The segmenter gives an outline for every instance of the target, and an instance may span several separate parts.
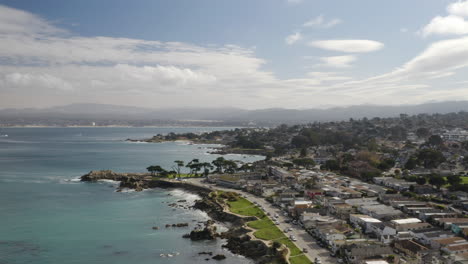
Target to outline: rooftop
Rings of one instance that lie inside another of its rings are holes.
[[[404,219],[398,219],[392,220],[390,221],[396,224],[405,224],[416,223],[420,223],[421,221],[420,219],[416,218],[408,218]]]

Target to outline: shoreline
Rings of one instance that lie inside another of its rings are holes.
[[[242,216],[231,212],[215,198],[211,197],[212,193],[219,190],[213,188],[201,186],[188,182],[183,182],[161,179],[149,179],[148,173],[117,173],[110,171],[93,171],[80,177],[80,180],[84,182],[95,182],[101,180],[111,180],[120,182],[118,191],[124,188],[134,189],[136,191],[142,191],[146,189],[160,188],[163,189],[178,189],[198,195],[201,199],[195,201],[191,208],[200,210],[206,213],[211,220],[208,220],[203,230],[194,230],[183,237],[195,240],[212,240],[218,237],[227,241],[222,247],[228,249],[231,253],[251,259],[256,263],[289,263],[284,257],[283,251],[278,251],[274,248],[269,246],[265,241],[255,238],[251,229],[246,226],[247,222],[259,219],[253,216]],[[213,220],[220,223],[228,227],[227,232],[217,233],[215,228],[213,229]]]

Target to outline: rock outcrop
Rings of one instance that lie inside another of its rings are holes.
[[[195,229],[188,234],[183,236],[185,238],[189,238],[193,241],[206,240],[212,240],[218,237],[218,233],[216,231],[216,225],[215,227],[213,220],[209,220],[205,223],[205,227],[202,229]]]

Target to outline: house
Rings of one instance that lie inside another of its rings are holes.
[[[362,263],[364,260],[376,258],[393,254],[392,248],[386,245],[379,243],[360,243],[358,244],[344,245],[342,251],[343,251],[343,255],[345,259],[348,263]]]
[[[468,244],[468,241],[463,238],[459,237],[448,237],[450,238],[445,238],[435,239],[431,241],[431,248],[438,249],[452,245],[455,245]]]
[[[376,205],[368,205],[360,206],[358,209],[359,212],[363,214],[369,215],[375,218],[380,219],[388,219],[397,217],[403,214],[401,211],[397,210],[392,207],[380,204]]]
[[[433,226],[428,223],[422,223],[420,219],[414,218],[408,218],[404,219],[399,219],[391,220],[390,223],[393,228],[398,232],[403,232],[415,230],[431,228]]]
[[[451,231],[456,234],[459,235],[466,235],[468,230],[468,225],[467,225],[464,223],[453,223],[451,226]]]
[[[293,201],[291,201],[290,204],[292,204],[289,208],[289,213],[294,217],[298,217],[309,208],[312,208],[313,205],[311,201],[295,200]]]
[[[329,206],[329,213],[341,219],[348,219],[350,214],[352,214],[356,212],[356,210],[352,205],[345,203],[336,203],[338,204],[333,204]]]
[[[356,207],[364,205],[379,205],[380,203],[378,202],[376,197],[371,197],[373,198],[367,198],[349,199],[345,200],[345,203]]]
[[[269,167],[269,170],[270,174],[272,177],[280,182],[284,182],[289,178],[294,178],[294,176],[289,172],[284,169],[279,167],[273,166],[274,167]]]
[[[443,231],[438,228],[428,228],[426,229],[414,230],[410,231],[414,238],[420,242],[426,245],[430,245],[432,240],[442,238],[454,237],[453,233],[445,231]]]
[[[427,221],[431,219],[440,218],[455,218],[459,215],[458,214],[451,211],[445,210],[441,210],[433,209],[433,210],[419,213],[419,219],[424,220],[422,221]]]
[[[461,244],[457,245],[451,245],[441,248],[441,251],[451,255],[451,254],[455,254],[466,253],[468,252],[468,244]]]
[[[370,233],[372,229],[371,225],[375,224],[379,224],[383,222],[379,219],[373,218],[367,215],[357,214],[351,214],[349,218],[350,223],[354,226],[356,227],[360,227],[365,233]]]
[[[379,241],[385,244],[390,244],[394,239],[397,234],[397,231],[392,227],[387,224],[381,223],[369,223],[368,226],[369,232],[373,234]]]
[[[433,218],[433,222],[441,227],[445,229],[451,229],[452,224],[467,225],[468,225],[468,218]]]
[[[394,247],[398,252],[402,253],[406,256],[417,260],[421,260],[423,256],[423,255],[427,254],[430,250],[430,249],[413,240],[401,240],[394,243]],[[418,263],[422,263],[423,262],[418,261]]]

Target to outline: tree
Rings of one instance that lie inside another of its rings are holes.
[[[335,171],[340,169],[340,166],[337,160],[327,160],[324,165],[325,169]]]
[[[447,181],[450,185],[454,186],[458,185],[462,182],[462,178],[458,175],[450,175],[448,176],[447,177]]]
[[[225,160],[224,164],[225,168],[225,172],[231,173],[235,173],[236,172],[238,167],[236,162],[231,160]]]
[[[155,171],[156,173],[155,166],[150,166],[145,169],[149,170],[147,171],[151,173],[151,176],[155,176]]]
[[[213,165],[212,167],[211,163],[207,162],[202,162],[204,163],[200,163],[200,165],[203,169],[204,176],[207,177],[211,169],[213,169]]]
[[[190,169],[190,175],[194,175],[193,174],[197,175],[199,170],[201,169],[201,165],[200,164],[199,159],[194,159],[185,166]]]
[[[445,161],[445,158],[441,152],[437,150],[431,149],[422,149],[424,150],[420,150],[417,156],[419,162],[422,162],[425,168],[437,168],[441,163]]]
[[[427,181],[425,177],[419,177],[416,179],[416,183],[419,185],[423,185],[426,184]]]
[[[416,135],[420,138],[426,138],[430,136],[430,132],[428,128],[422,127],[421,127],[416,130]]]
[[[417,159],[414,157],[410,157],[406,163],[405,162],[404,168],[408,170],[412,170],[416,168],[417,164]]]
[[[293,136],[291,143],[293,145],[298,148],[302,148],[307,147],[311,144],[310,139],[306,136],[302,135],[298,135],[294,137]]]
[[[431,135],[428,139],[428,141],[427,141],[429,145],[436,147],[443,145],[443,141],[441,137],[438,135]]]
[[[225,165],[226,160],[222,157],[218,157],[218,158],[212,161],[213,166],[216,167],[216,172],[221,173],[223,173],[224,170],[223,169]]]
[[[164,172],[165,172],[167,171],[160,166],[158,165],[153,165],[148,167],[147,166],[147,170],[152,173],[150,174],[153,176],[155,176],[155,174],[159,174],[158,175]]]
[[[438,189],[442,188],[440,187],[446,184],[446,181],[442,176],[434,174],[430,176],[429,181],[430,184],[437,187],[437,189]]]
[[[300,157],[305,157],[309,154],[307,152],[307,147],[306,149],[305,147],[301,149],[300,153]]]
[[[316,164],[314,160],[309,158],[302,158],[298,159],[295,159],[292,161],[295,165],[300,166],[304,166],[302,167],[309,168],[315,166]]]
[[[395,166],[395,161],[392,159],[389,158],[382,160],[378,165],[377,167],[381,170],[385,171],[390,169]]]
[[[178,160],[174,161],[175,165],[172,167],[174,171],[176,171],[177,172],[177,176],[180,176],[181,167],[185,166],[184,165],[184,161]]]

